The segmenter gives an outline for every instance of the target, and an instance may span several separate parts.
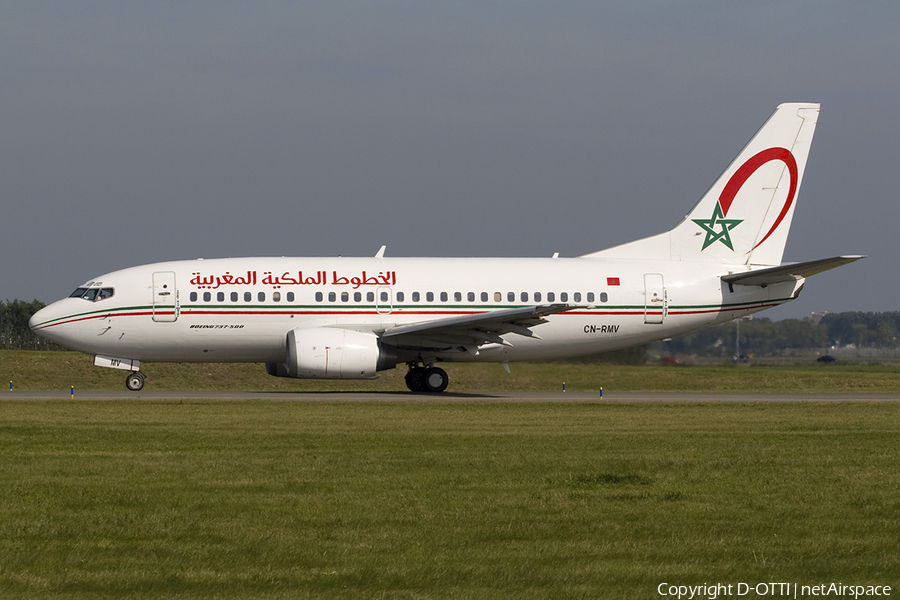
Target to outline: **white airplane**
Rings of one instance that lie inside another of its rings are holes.
[[[269,375],[298,378],[368,379],[403,362],[409,366],[405,383],[413,392],[442,392],[449,381],[439,362],[492,362],[533,361],[579,356],[638,345],[714,325],[790,301],[798,296],[806,277],[863,258],[856,254],[782,266],[781,261],[819,111],[819,104],[782,104],[681,223],[666,233],[574,258],[387,258],[383,247],[370,258],[238,258],[165,262],[124,269],[96,277],[34,315],[29,324],[35,333],[72,349],[95,355],[94,365],[128,370],[126,384],[129,390],[142,390],[145,377],[139,370],[140,362],[263,362]]]

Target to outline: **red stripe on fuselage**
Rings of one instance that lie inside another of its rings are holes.
[[[310,310],[294,311],[289,310],[267,311],[210,310],[182,309],[180,315],[235,315],[252,316],[275,315],[326,315],[330,316],[351,315],[384,315],[405,316],[420,315],[424,316],[443,315],[476,315],[492,312],[487,310],[479,311],[442,310],[428,311],[408,311],[400,310],[384,313],[369,310],[339,311]],[[113,312],[67,319],[37,327],[36,329],[45,329],[65,324],[112,317],[129,317],[171,315],[175,312],[136,311],[119,313]],[[683,315],[731,312],[780,306],[780,302],[730,308],[724,307],[691,310],[671,309],[667,311],[667,315]],[[556,314],[564,316],[622,316],[650,314],[661,314],[661,311],[646,311],[640,308],[630,310],[586,311],[567,311]]]

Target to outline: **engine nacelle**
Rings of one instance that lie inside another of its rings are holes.
[[[372,379],[376,377],[376,371],[394,367],[397,362],[390,354],[383,351],[376,335],[337,328],[318,327],[305,329],[301,328],[289,331],[287,335],[287,362],[282,364],[267,362],[266,369],[270,375],[286,377],[317,379]]]

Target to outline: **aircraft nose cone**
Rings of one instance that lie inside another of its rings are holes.
[[[47,311],[46,307],[39,310],[31,316],[28,322],[28,325],[32,332],[37,333],[38,328],[39,324],[47,320]]]
[[[55,302],[37,311],[29,320],[28,325],[32,332],[39,336],[55,342],[61,342],[60,336],[62,334],[57,326],[60,318],[64,316],[64,312],[59,305],[62,302]]]

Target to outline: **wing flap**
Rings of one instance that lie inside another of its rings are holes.
[[[574,309],[576,306],[564,304],[551,304],[484,312],[476,314],[445,318],[391,327],[383,332],[380,339],[385,343],[404,348],[443,349],[458,347],[470,352],[474,348],[489,343],[511,345],[500,336],[507,333],[513,333],[531,338],[540,339],[530,328],[548,321],[544,317]]]

